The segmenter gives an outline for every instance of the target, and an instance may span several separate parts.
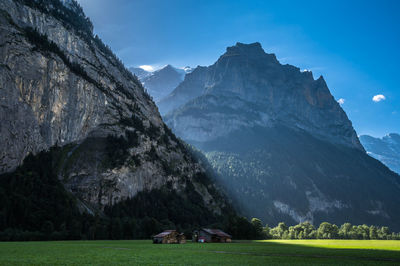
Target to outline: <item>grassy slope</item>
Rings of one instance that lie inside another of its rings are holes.
[[[198,265],[219,265],[223,264],[240,265],[246,265],[285,264],[289,265],[296,264],[333,264],[337,265],[366,264],[370,265],[385,264],[392,265],[400,263],[400,241],[385,241],[321,240],[273,241],[254,241],[225,244],[204,244],[190,243],[183,245],[155,245],[148,241],[71,241],[49,242],[6,242],[0,243],[0,265],[52,265],[56,264],[67,265],[96,265],[149,264],[156,265],[160,264],[167,265],[175,264]]]

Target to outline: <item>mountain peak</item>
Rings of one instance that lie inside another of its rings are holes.
[[[238,47],[254,47],[262,49],[262,47],[260,43],[258,42],[251,43],[247,44],[239,42],[237,42],[235,46]]]
[[[265,54],[265,52],[262,47],[260,43],[258,42],[247,44],[246,44],[238,42],[233,46],[227,47],[227,53],[232,53],[234,54],[239,53],[241,54],[246,53],[261,54]]]
[[[173,66],[169,64],[160,69],[154,72],[157,73],[164,73],[162,74],[166,73],[171,74],[171,73],[176,74],[174,73],[179,73],[178,69]]]
[[[153,98],[154,101],[157,102],[161,99],[168,95],[172,90],[178,86],[178,84],[182,82],[186,73],[183,69],[179,69],[169,64],[162,68],[155,71],[150,75],[145,77],[141,80],[144,86],[148,91]]]
[[[175,71],[175,69],[172,65],[168,64],[163,68],[161,69],[174,69]]]
[[[323,77],[314,80],[311,72],[301,73],[299,68],[289,65],[281,65],[274,54],[265,53],[259,42],[247,44],[238,42],[234,46],[228,47],[226,52],[212,65],[208,67],[203,71],[193,71],[191,75],[181,83],[177,90],[181,92],[173,96],[178,104],[173,104],[163,101],[159,106],[161,112],[165,114],[171,110],[171,106],[178,106],[185,102],[181,99],[192,99],[205,95],[221,95],[225,97],[223,103],[237,110],[237,102],[229,102],[226,98],[236,96],[245,105],[249,102],[259,107],[254,112],[259,114],[255,121],[259,124],[269,126],[273,123],[281,123],[297,129],[302,129],[316,137],[334,143],[339,143],[363,150],[351,123],[344,112],[333,98]],[[213,135],[204,130],[204,138],[210,139],[218,137],[220,133]],[[251,121],[243,113],[242,121]],[[235,130],[230,121],[228,130]],[[189,137],[194,138],[200,136],[198,132]],[[246,106],[242,110],[248,110],[252,107]],[[336,129],[339,123],[342,131]],[[237,125],[242,125],[241,120]],[[220,130],[225,134],[227,131]],[[184,133],[188,134],[189,130]]]
[[[226,52],[223,56],[237,56],[239,55],[252,58],[258,58],[256,59],[262,58],[265,60],[275,63],[279,63],[277,59],[276,58],[275,54],[272,54],[266,53],[259,42],[250,43],[248,44],[238,42],[233,46],[227,47]]]
[[[323,86],[327,87],[327,85],[325,80],[323,76],[321,74],[318,79],[316,81],[317,83]]]

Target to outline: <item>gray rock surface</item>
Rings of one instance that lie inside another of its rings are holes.
[[[59,175],[65,186],[87,204],[96,206],[115,202],[135,195],[138,191],[149,190],[170,184],[171,188],[181,191],[189,181],[201,195],[208,206],[218,212],[219,206],[202,183],[196,180],[196,176],[204,171],[201,165],[195,162],[183,146],[166,128],[154,103],[145,92],[139,81],[132,76],[114,56],[104,52],[92,36],[86,36],[69,24],[37,9],[26,6],[21,1],[1,0],[0,6],[0,173],[11,171],[17,167],[29,153],[36,153],[56,145],[65,147],[65,156],[60,164]],[[135,136],[134,140],[127,150],[127,154],[121,154],[122,162],[115,164],[108,162],[108,154],[114,150],[106,136],[125,137],[130,134]],[[41,49],[27,37],[26,27],[34,29],[56,45],[64,55],[64,59],[57,53]],[[78,65],[84,70],[83,74],[72,71],[65,58],[72,64]],[[45,8],[49,11],[53,8],[50,1]],[[132,122],[139,120],[140,124]]]

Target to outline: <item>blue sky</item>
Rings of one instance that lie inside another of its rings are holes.
[[[400,132],[400,75],[399,71],[400,59],[400,1],[328,1],[288,1],[282,0],[276,1],[172,0],[79,0],[86,13],[91,19],[95,27],[95,31],[128,66],[150,65],[156,68],[168,64],[180,67],[186,66],[209,65],[215,62],[227,47],[239,42],[249,43],[259,41],[266,52],[276,54],[281,63],[288,63],[304,69],[312,70],[315,78],[322,74],[336,100],[344,99],[342,106],[352,121],[357,133],[381,136],[391,132]],[[373,102],[374,95],[384,95],[376,98]]]

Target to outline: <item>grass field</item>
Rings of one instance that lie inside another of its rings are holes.
[[[175,265],[179,264],[190,265],[261,265],[270,264],[283,265],[304,264],[325,265],[329,264],[340,265],[400,265],[400,241],[336,240],[270,240],[266,241],[244,241],[227,244],[205,244],[193,243],[169,245],[156,245],[148,241],[67,241],[45,242],[0,242],[0,265],[132,265],[145,264],[156,265]]]

